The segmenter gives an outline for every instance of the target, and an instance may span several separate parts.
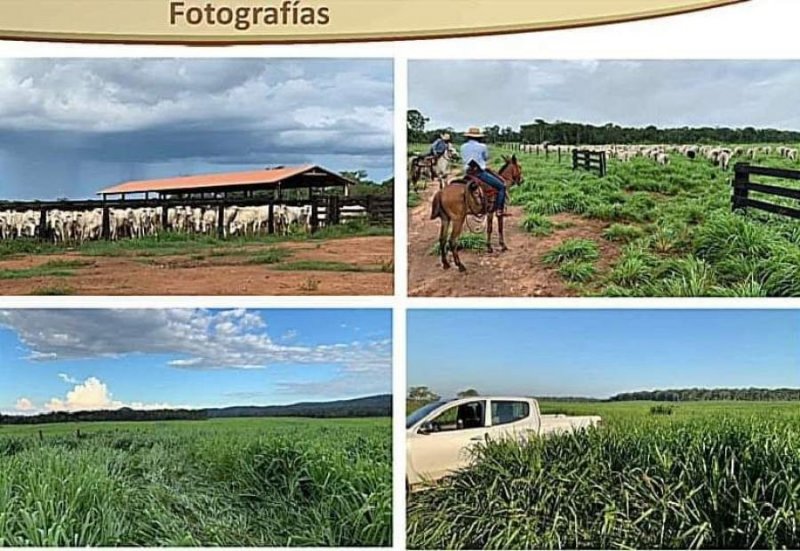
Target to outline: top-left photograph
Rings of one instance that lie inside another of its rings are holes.
[[[394,286],[393,63],[388,59],[154,59],[53,59],[0,59],[0,295],[392,295]]]

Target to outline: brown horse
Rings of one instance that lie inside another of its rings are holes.
[[[455,263],[461,272],[467,269],[460,260],[458,252],[458,240],[463,230],[467,215],[480,216],[487,215],[487,251],[493,253],[492,238],[496,191],[473,176],[466,177],[452,180],[433,197],[431,219],[440,219],[439,247],[443,269],[451,268],[446,255],[448,243]],[[504,163],[498,174],[504,182],[507,188],[522,183],[522,171],[515,155],[510,158],[503,157]],[[508,250],[504,238],[504,228],[503,217],[498,217],[498,230],[500,247],[503,252]]]

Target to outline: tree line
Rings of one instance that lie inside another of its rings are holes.
[[[392,395],[377,395],[360,398],[327,402],[313,402],[276,406],[236,406],[221,408],[139,410],[128,408],[123,408],[116,410],[105,410],[70,412],[51,412],[34,415],[0,415],[0,425],[19,425],[76,422],[95,422],[99,421],[112,422],[188,420],[205,420],[215,418],[250,417],[288,417],[335,418],[387,417],[392,415]]]
[[[100,421],[111,422],[144,421],[187,420],[204,420],[209,418],[206,410],[136,410],[128,408],[123,408],[118,410],[106,410],[71,412],[52,412],[29,416],[0,415],[0,425],[29,425],[74,422],[96,422]]]
[[[619,393],[605,400],[596,398],[576,397],[536,397],[542,401],[583,402],[589,401],[600,402],[645,401],[673,402],[692,401],[720,401],[724,400],[743,401],[800,401],[800,388],[781,388],[777,389],[755,388],[689,388],[685,389],[656,390]],[[407,401],[417,407],[442,399],[439,395],[426,386],[416,386],[409,389]],[[480,396],[479,392],[473,388],[457,393],[458,398],[474,396]]]
[[[745,401],[800,401],[800,388],[784,388],[776,389],[754,388],[691,388],[687,389],[659,390],[619,393],[608,400],[613,402],[624,401],[656,401],[671,402],[694,401],[720,401],[724,400]]]
[[[509,127],[491,126],[482,128],[489,143],[520,143],[564,145],[644,144],[651,143],[709,144],[728,143],[742,144],[757,143],[800,143],[800,132],[768,128],[690,127],[660,128],[653,125],[642,127],[623,126],[612,123],[601,125],[561,121],[549,122],[543,119],[537,119],[531,123],[521,125],[518,130]],[[442,132],[449,132],[457,144],[462,142],[461,132],[451,128],[427,128],[429,120],[418,110],[409,110],[407,114],[408,141],[415,143],[432,143]]]

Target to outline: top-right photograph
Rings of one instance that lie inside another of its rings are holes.
[[[478,60],[409,61],[408,161],[409,257],[409,295],[440,297],[800,297],[800,111],[797,107],[797,91],[800,87],[800,61],[680,60],[482,61]]]

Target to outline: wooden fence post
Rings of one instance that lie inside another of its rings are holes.
[[[312,195],[311,200],[311,218],[310,222],[311,228],[311,233],[313,234],[317,232],[319,227],[318,198],[317,195]]]
[[[41,208],[40,212],[39,229],[39,240],[43,241],[47,239],[48,235],[47,227],[48,229],[47,220],[47,208]]]
[[[268,234],[272,236],[275,232],[274,207],[275,205],[274,202],[274,198],[270,200],[268,207]]]
[[[749,195],[749,163],[737,163],[734,168],[734,178],[732,182],[733,187],[732,206],[732,211],[742,208],[746,208]]]
[[[578,168],[578,150],[573,148],[572,152],[573,162],[573,170],[577,170]]]
[[[340,222],[340,211],[339,198],[336,194],[329,195],[329,201],[327,207],[327,212],[326,216],[328,225],[338,225]]]
[[[102,209],[102,237],[104,240],[108,240],[111,238],[110,217],[110,210],[107,204],[104,203]]]
[[[218,206],[217,219],[217,237],[220,239],[224,239],[225,235],[225,204],[223,200]]]
[[[161,220],[162,230],[165,232],[169,231],[169,220],[168,213],[169,209],[168,204],[162,203],[161,207],[162,209],[161,216]]]

